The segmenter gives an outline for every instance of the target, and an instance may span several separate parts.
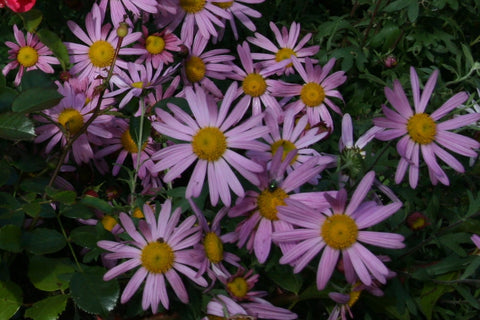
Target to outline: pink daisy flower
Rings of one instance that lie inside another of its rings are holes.
[[[323,67],[314,64],[310,58],[305,58],[305,68],[295,56],[291,58],[295,68],[305,83],[303,84],[282,83],[285,85],[277,85],[275,95],[292,96],[299,96],[299,99],[286,105],[284,109],[292,109],[295,113],[306,112],[309,120],[309,124],[313,126],[322,121],[326,123],[329,131],[333,131],[333,121],[329,112],[327,106],[338,114],[342,114],[340,109],[330,98],[337,98],[343,101],[343,97],[336,88],[345,82],[347,79],[343,71],[337,71],[330,75],[329,74],[333,67],[336,60],[333,58]]]
[[[259,175],[259,183],[255,185],[259,191],[247,191],[244,197],[238,200],[235,206],[229,210],[229,217],[246,216],[245,220],[239,223],[235,231],[238,235],[238,246],[242,248],[245,244],[247,249],[254,252],[259,262],[264,263],[270,254],[272,241],[272,232],[293,230],[292,224],[281,219],[278,215],[278,207],[286,204],[285,200],[289,198],[307,202],[311,205],[311,194],[307,193],[291,193],[296,189],[307,182],[325,168],[326,164],[331,163],[332,159],[328,157],[313,157],[303,164],[298,166],[284,178],[286,168],[296,156],[296,150],[292,151],[282,160],[283,149],[281,146],[279,150],[274,156],[270,169]],[[287,250],[291,244],[280,243],[279,245],[282,251]]]
[[[19,67],[17,74],[14,81],[15,86],[18,86],[25,71],[28,71],[38,69],[46,73],[53,73],[54,71],[51,65],[60,64],[57,58],[52,56],[53,54],[48,47],[41,43],[36,35],[27,32],[26,38],[16,25],[13,26],[16,43],[9,41],[4,42],[10,49],[8,52],[8,58],[13,60],[8,63],[2,70],[2,74],[5,76],[12,70]]]
[[[404,247],[402,235],[384,232],[366,231],[362,230],[381,222],[400,209],[402,203],[396,202],[385,205],[378,205],[373,201],[363,202],[373,183],[375,176],[375,172],[371,171],[360,181],[347,206],[347,193],[345,189],[341,189],[335,197],[325,193],[326,202],[322,206],[310,207],[292,199],[285,199],[287,206],[278,206],[278,214],[279,218],[298,227],[294,231],[274,232],[273,237],[274,241],[283,242],[299,241],[279,260],[283,264],[294,264],[294,272],[298,274],[319,252],[323,250],[317,272],[317,289],[324,290],[342,253],[346,280],[351,283],[356,274],[361,282],[369,286],[372,282],[372,278],[385,284],[389,271],[383,262],[360,243],[361,242],[380,247],[398,249]]]
[[[299,42],[299,37],[301,28],[299,23],[292,22],[289,30],[284,25],[280,31],[278,28],[273,22],[270,22],[270,27],[274,34],[278,45],[275,45],[270,39],[259,33],[255,33],[253,37],[248,37],[247,40],[251,43],[272,53],[253,53],[252,56],[254,60],[261,60],[264,67],[268,67],[286,59],[291,62],[291,57],[292,55],[298,58],[301,63],[305,63],[305,57],[312,57],[318,52],[320,47],[316,45],[305,48],[305,44],[311,39],[312,35],[311,33],[306,34]],[[285,74],[287,75],[295,73],[292,62],[277,72],[278,75]],[[312,59],[312,63],[317,63],[317,60]]]
[[[118,41],[118,37],[115,29],[112,30],[110,23],[103,25],[104,17],[105,12],[94,3],[91,10],[86,17],[85,22],[87,33],[82,30],[79,25],[72,21],[68,21],[67,24],[72,33],[86,44],[81,44],[70,42],[64,43],[70,54],[70,60],[73,66],[70,70],[71,74],[76,75],[80,78],[95,78],[99,72],[106,68],[108,69],[112,63],[115,55],[115,51]],[[141,36],[141,32],[133,32],[128,34],[123,38],[119,55],[139,55],[145,53],[145,49],[137,48],[124,48],[138,40]],[[118,71],[118,67],[126,69],[127,63],[118,58],[115,63],[114,73]]]
[[[215,49],[204,52],[205,49],[208,43],[208,39],[204,38],[199,33],[195,37],[190,53],[183,64],[182,73],[182,78],[186,86],[193,85],[196,89],[199,85],[217,98],[222,98],[223,96],[221,91],[211,79],[222,80],[226,78],[226,75],[231,73],[233,68],[232,61],[236,59],[234,56],[227,54],[230,50],[226,49]]]
[[[214,4],[214,2],[223,3],[229,1],[227,0],[168,0],[164,0],[159,3],[160,14],[157,18],[159,28],[167,27],[173,31],[182,23],[180,37],[186,46],[191,46],[196,29],[205,39],[210,39],[211,36],[216,37],[218,34],[215,25],[224,29],[224,24],[220,18],[227,19],[231,16],[228,12]]]
[[[234,1],[220,2],[214,2],[214,4],[225,10],[230,13],[230,17],[226,19],[229,21],[229,22],[233,32],[235,39],[238,40],[238,32],[237,27],[235,22],[235,18],[239,20],[246,28],[253,32],[256,30],[256,26],[250,19],[250,17],[257,18],[261,18],[261,13],[243,4],[243,3],[250,4],[256,4],[264,2],[266,0],[232,0]],[[224,30],[223,28],[220,32],[219,38],[220,38]]]
[[[468,99],[468,95],[464,92],[457,93],[431,114],[424,113],[435,86],[439,70],[435,70],[429,78],[421,94],[419,80],[416,70],[411,66],[410,73],[410,78],[412,89],[414,109],[413,110],[399,81],[394,81],[393,90],[387,87],[385,89],[385,95],[395,110],[391,110],[383,104],[382,108],[385,118],[377,118],[373,120],[375,125],[387,130],[376,134],[377,139],[386,141],[401,137],[397,144],[397,150],[401,157],[395,175],[395,183],[400,183],[403,179],[408,168],[409,170],[409,183],[412,188],[416,188],[419,176],[420,154],[421,154],[427,166],[431,182],[436,185],[439,180],[442,184],[449,185],[448,177],[437,161],[437,157],[457,172],[464,173],[464,168],[462,164],[443,148],[468,157],[475,157],[478,153],[474,150],[480,148],[480,143],[471,138],[450,131],[472,124],[480,119],[480,114],[468,114],[455,117],[442,122],[438,121],[457,108]]]
[[[100,241],[96,244],[101,248],[111,252],[104,257],[115,260],[120,259],[127,259],[105,273],[103,280],[107,281],[138,267],[126,286],[121,297],[121,303],[127,302],[145,281],[145,286],[143,290],[142,307],[145,311],[150,307],[153,313],[156,313],[160,301],[165,309],[169,309],[169,299],[166,286],[168,282],[179,299],[184,303],[189,303],[188,293],[178,273],[182,274],[200,286],[207,286],[206,280],[198,276],[195,270],[198,266],[191,260],[191,255],[195,250],[190,248],[201,240],[200,228],[194,225],[196,221],[195,216],[190,216],[178,225],[181,213],[180,208],[176,208],[172,213],[171,200],[166,200],[162,206],[157,219],[150,205],[144,205],[143,210],[146,220],[139,220],[138,231],[131,218],[126,213],[120,213],[119,218],[122,226],[132,240],[125,242],[119,242],[104,240]]]
[[[478,248],[480,249],[480,236],[476,234],[475,234],[473,235],[472,235],[471,239],[472,241],[477,247]]]
[[[167,29],[160,32],[149,34],[148,29],[142,24],[142,36],[134,46],[134,48],[142,48],[146,50],[144,53],[137,58],[136,63],[151,63],[156,70],[162,65],[166,65],[171,64],[174,60],[173,52],[180,52],[182,41],[177,36]]]
[[[157,12],[157,0],[101,0],[99,4],[100,8],[105,11],[108,4],[112,23],[116,28],[124,19],[124,15],[127,15],[127,11],[133,14],[135,20],[142,16],[143,12],[153,13]],[[132,24],[129,18],[127,18],[128,24]]]
[[[206,93],[200,88],[195,91],[191,88],[185,88],[185,96],[194,118],[174,104],[166,104],[175,116],[159,108],[156,109],[157,119],[152,125],[159,133],[180,141],[155,153],[152,157],[153,161],[158,161],[153,170],[158,171],[168,170],[164,177],[164,181],[168,183],[178,177],[196,161],[196,164],[186,189],[186,198],[196,197],[200,195],[206,175],[208,175],[208,186],[211,203],[216,205],[220,196],[223,203],[228,207],[231,202],[230,189],[240,197],[244,196],[244,189],[232,168],[252,183],[259,183],[255,173],[263,170],[262,166],[232,150],[235,149],[259,150],[262,144],[255,140],[266,133],[268,129],[261,125],[263,115],[254,116],[242,123],[238,123],[242,118],[246,111],[247,106],[238,103],[228,115],[238,85],[234,81],[226,93],[219,110],[215,102],[208,98]]]

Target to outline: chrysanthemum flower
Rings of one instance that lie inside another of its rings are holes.
[[[401,157],[395,175],[395,182],[400,183],[403,179],[408,168],[409,170],[409,183],[412,188],[416,188],[419,176],[420,152],[427,166],[431,182],[435,185],[439,180],[442,184],[449,185],[449,178],[437,162],[436,157],[458,172],[465,172],[462,164],[443,148],[468,157],[473,157],[477,155],[476,149],[480,148],[480,143],[471,138],[450,131],[466,126],[479,120],[480,114],[470,114],[458,116],[443,122],[438,121],[466,101],[469,96],[464,92],[457,93],[431,114],[424,113],[434,88],[439,73],[436,69],[429,78],[421,94],[419,80],[415,69],[411,66],[410,73],[410,78],[413,96],[414,109],[413,110],[399,81],[394,81],[393,90],[387,87],[385,89],[385,95],[395,110],[388,109],[384,104],[382,108],[385,118],[377,118],[373,120],[375,125],[387,130],[376,134],[377,139],[385,141],[401,137],[397,144],[397,150]]]
[[[139,39],[137,44],[134,45],[135,48],[142,48],[146,50],[146,52],[137,58],[136,63],[151,63],[155,69],[159,68],[162,65],[166,65],[171,64],[174,60],[172,52],[177,52],[181,50],[182,41],[177,36],[167,29],[160,32],[149,34],[148,29],[142,24],[142,33],[143,37]]]
[[[284,109],[291,109],[296,113],[303,112],[307,113],[310,125],[315,125],[323,121],[328,127],[329,131],[333,131],[333,121],[329,112],[327,106],[338,114],[342,114],[340,109],[330,98],[337,98],[343,101],[343,97],[336,88],[346,81],[346,77],[344,71],[337,71],[330,75],[329,74],[333,67],[336,60],[332,57],[324,67],[314,65],[310,58],[305,58],[305,68],[295,56],[291,58],[295,68],[304,81],[304,84],[299,84],[285,83],[276,87],[275,95],[292,96],[290,97],[298,96],[299,99],[286,105]]]
[[[222,80],[226,78],[226,75],[231,73],[233,68],[231,61],[235,60],[234,56],[230,55],[228,49],[215,49],[204,52],[209,40],[198,34],[197,34],[194,39],[193,44],[191,48],[190,53],[183,63],[182,76],[185,85],[192,85],[195,87],[201,86],[207,91],[212,94],[217,98],[222,98],[223,96],[221,91],[211,79]]]
[[[86,44],[81,44],[70,42],[65,43],[70,55],[70,60],[73,66],[70,70],[71,74],[76,75],[80,78],[95,78],[101,70],[109,68],[113,61],[118,40],[116,30],[112,30],[111,25],[107,24],[103,25],[104,17],[105,12],[94,3],[91,10],[86,17],[85,22],[87,33],[82,30],[79,25],[72,21],[68,21],[67,24],[72,33]],[[141,32],[133,32],[126,35],[122,41],[122,47],[119,51],[119,55],[140,55],[145,53],[145,49],[139,48],[124,48],[133,43],[141,37]],[[115,72],[120,67],[126,69],[127,63],[118,58],[115,63]]]
[[[267,79],[279,69],[283,68],[286,63],[281,62],[274,65],[269,68],[261,68],[260,65],[254,65],[249,45],[246,41],[241,45],[237,45],[237,50],[243,69],[234,65],[234,69],[230,77],[235,80],[242,82],[242,86],[239,89],[239,94],[243,94],[243,96],[239,102],[239,105],[244,105],[251,106],[254,115],[260,114],[263,110],[262,105],[271,110],[277,118],[281,116],[282,110],[280,104],[270,92],[275,89],[278,82],[277,80]],[[275,91],[280,92],[280,90]]]
[[[238,40],[238,32],[237,27],[235,22],[235,18],[239,20],[246,28],[253,32],[256,30],[256,26],[250,19],[250,17],[256,18],[260,18],[262,16],[261,13],[241,3],[256,4],[264,2],[266,0],[231,0],[233,1],[221,2],[212,2],[216,5],[225,10],[231,14],[228,20],[232,29],[235,39]],[[225,30],[223,29],[218,33],[221,33]]]
[[[250,43],[273,53],[252,53],[253,60],[261,60],[264,67],[268,67],[278,62],[285,60],[291,61],[291,57],[292,55],[298,58],[301,63],[305,63],[305,57],[312,57],[318,52],[320,47],[316,45],[305,48],[305,44],[311,39],[312,35],[311,33],[306,34],[299,42],[299,37],[301,29],[300,24],[293,21],[289,30],[284,25],[280,31],[278,28],[273,22],[270,22],[270,27],[273,32],[278,45],[275,45],[270,39],[259,33],[255,33],[253,37],[248,37],[247,39]],[[292,62],[277,72],[278,75],[285,74],[287,75],[295,73]],[[312,60],[313,63],[317,63],[317,60]]]
[[[287,206],[278,206],[278,218],[299,227],[294,231],[275,232],[272,237],[274,241],[283,242],[299,241],[279,260],[283,264],[294,264],[294,272],[298,274],[319,252],[323,250],[317,272],[317,286],[319,290],[324,289],[333,272],[339,258],[342,253],[345,275],[349,283],[356,275],[364,284],[370,285],[373,278],[385,284],[389,271],[380,259],[363,246],[361,242],[381,247],[398,249],[404,247],[402,235],[384,232],[367,231],[361,230],[381,222],[397,211],[403,204],[399,202],[394,202],[387,205],[378,205],[373,201],[363,202],[373,183],[375,176],[375,172],[371,171],[360,181],[347,206],[347,193],[345,189],[341,189],[334,198],[327,193],[325,197],[329,206],[308,207],[297,201],[290,199],[285,199]]]
[[[285,172],[287,168],[296,155],[295,151],[290,152],[283,161],[281,160],[283,155],[282,147],[280,147],[279,152],[275,154],[270,169],[259,175],[260,182],[256,185],[259,191],[247,191],[245,197],[238,200],[235,206],[229,210],[229,217],[246,216],[245,220],[239,223],[235,231],[238,235],[238,247],[246,246],[248,250],[253,250],[259,262],[264,263],[270,254],[272,241],[272,232],[293,230],[292,224],[282,219],[278,215],[278,207],[286,204],[285,200],[289,198],[298,200],[309,204],[313,201],[321,201],[319,197],[312,201],[313,195],[308,193],[291,193],[296,189],[308,181],[326,167],[326,165],[332,162],[332,158],[319,156],[313,157],[303,164],[298,166],[285,177]],[[279,245],[282,251],[287,250],[290,244],[280,243]]]
[[[151,308],[154,314],[157,310],[160,301],[167,310],[169,306],[169,299],[166,284],[168,282],[179,299],[184,303],[189,303],[189,298],[186,289],[179,275],[181,273],[200,286],[207,286],[206,280],[196,274],[195,270],[198,266],[191,260],[191,255],[194,250],[190,248],[201,240],[200,228],[194,225],[196,221],[195,216],[190,216],[178,225],[181,213],[180,207],[172,211],[171,203],[168,199],[161,207],[157,220],[150,206],[144,204],[143,211],[146,220],[139,220],[138,231],[129,215],[121,212],[119,218],[123,227],[132,240],[127,242],[118,242],[103,240],[96,243],[99,247],[111,252],[105,256],[110,259],[127,259],[105,273],[103,280],[107,281],[138,267],[137,271],[131,277],[122,294],[121,303],[127,302],[145,281],[145,286],[143,290],[142,306],[144,310]]]
[[[237,104],[228,115],[238,85],[234,81],[227,91],[218,111],[215,102],[208,98],[205,92],[200,88],[195,91],[191,88],[185,88],[185,96],[194,118],[173,103],[167,105],[175,116],[156,108],[157,120],[151,126],[160,133],[180,141],[155,153],[151,158],[158,162],[153,170],[158,171],[168,170],[164,177],[164,182],[171,182],[180,175],[196,161],[196,164],[186,189],[186,198],[196,197],[200,195],[206,175],[208,175],[208,185],[211,204],[216,205],[219,197],[226,206],[230,206],[231,200],[230,189],[241,198],[244,194],[244,189],[232,168],[252,183],[258,183],[258,179],[254,173],[262,171],[262,166],[232,150],[235,149],[259,150],[261,143],[255,140],[266,133],[268,129],[261,125],[263,115],[254,116],[239,124],[248,106]]]
[[[49,117],[49,120],[42,117],[35,117],[40,122],[47,123],[36,128],[37,135],[35,142],[39,143],[50,139],[46,147],[46,152],[49,153],[60,141],[62,146],[66,145],[67,139],[78,134],[86,122],[92,117],[95,106],[88,103],[87,98],[84,93],[77,93],[75,89],[67,82],[63,86],[57,82],[59,89],[58,91],[64,95],[64,97],[57,106],[44,111],[45,115]],[[112,134],[107,127],[111,122],[113,118],[111,115],[98,115],[93,121],[79,137],[74,142],[72,146],[72,152],[75,160],[78,164],[85,163],[95,158],[90,142],[97,145],[101,143],[101,139],[107,139],[112,138]]]
[[[216,37],[218,34],[215,25],[224,29],[224,24],[221,19],[229,19],[230,13],[215,5],[214,2],[223,3],[229,0],[164,0],[159,3],[160,16],[158,14],[158,24],[160,28],[167,27],[173,31],[182,23],[180,37],[186,46],[191,46],[196,29],[205,38],[209,40],[211,36]]]
[[[2,73],[5,77],[11,70],[20,67],[14,81],[14,85],[18,86],[25,71],[28,71],[38,69],[46,73],[53,73],[54,71],[51,65],[60,63],[57,58],[52,56],[53,54],[50,49],[40,42],[37,36],[29,32],[27,32],[26,38],[16,25],[13,26],[15,40],[16,39],[17,44],[7,40],[5,43],[10,49],[8,52],[8,58],[14,60],[10,62],[3,68]]]
[[[153,13],[157,12],[157,0],[101,0],[99,4],[100,8],[105,11],[108,4],[112,23],[116,27],[124,20],[124,16],[127,15],[127,11],[133,14],[134,20],[139,18],[144,12]]]

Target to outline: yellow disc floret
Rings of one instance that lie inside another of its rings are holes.
[[[192,143],[192,147],[193,151],[200,159],[210,161],[215,161],[219,159],[225,152],[227,148],[227,141],[225,135],[216,127],[206,127],[200,129],[193,138]]]
[[[187,78],[190,82],[198,82],[204,78],[206,71],[206,66],[202,59],[196,56],[191,56],[186,62],[185,66],[185,70]]]
[[[235,278],[227,283],[227,287],[230,292],[236,297],[241,299],[242,298],[248,293],[248,285],[246,280],[242,277],[235,277]]]
[[[334,214],[326,219],[322,226],[321,231],[321,235],[326,244],[330,247],[334,249],[340,250],[347,249],[357,241],[358,232],[358,228],[356,223],[350,216],[343,214]]]
[[[267,85],[265,80],[262,75],[261,75],[257,73],[249,73],[244,79],[242,83],[242,86],[244,93],[253,97],[258,97],[264,94],[267,88]]]
[[[130,131],[127,127],[127,130],[125,130],[121,137],[121,143],[125,150],[129,152],[130,153],[136,153],[138,152],[138,148],[137,145],[132,138],[130,132]],[[145,142],[142,146],[142,151],[144,150],[147,145],[147,142]]]
[[[407,123],[407,130],[409,135],[414,142],[421,144],[429,144],[433,142],[435,138],[436,132],[436,124],[432,118],[428,115],[424,113],[419,113],[421,114],[416,114],[410,117]]]
[[[141,255],[141,262],[143,267],[152,273],[164,273],[172,268],[175,260],[175,255],[173,250],[167,243],[163,242],[151,242],[146,245],[142,250]]]
[[[229,1],[225,2],[211,2],[215,5],[223,9],[227,9],[231,7],[233,5],[234,1]]]
[[[282,139],[275,142],[271,145],[271,151],[273,156],[275,155],[279,147],[283,147],[282,161],[285,159],[287,154],[293,150],[297,149],[295,145],[291,142],[287,140]],[[297,158],[296,154],[295,157],[291,160],[290,164],[294,164]]]
[[[260,214],[265,218],[273,221],[278,220],[277,213],[278,213],[277,206],[284,206],[285,204],[284,199],[288,198],[288,194],[281,188],[278,187],[273,190],[267,189],[263,190],[257,198],[257,203],[259,210]]]
[[[204,242],[204,246],[207,258],[208,258],[210,262],[214,263],[218,263],[222,261],[223,259],[223,244],[220,238],[213,232],[209,232],[205,235]]]
[[[292,55],[295,56],[296,56],[296,52],[289,48],[282,48],[278,50],[278,51],[275,55],[275,60],[276,62],[280,62],[286,59],[290,59]],[[291,63],[287,65],[287,67],[291,67],[294,65]]]
[[[104,68],[111,65],[113,61],[115,50],[112,45],[108,42],[104,40],[98,40],[91,45],[88,52],[88,55],[91,62],[95,67]]]
[[[60,114],[58,118],[58,123],[60,123],[70,134],[74,135],[79,132],[82,127],[84,123],[84,121],[83,117],[78,110],[71,108],[65,108]]]
[[[25,67],[31,67],[35,65],[38,61],[38,57],[39,57],[37,50],[29,46],[24,46],[18,51],[17,58],[18,63]]]
[[[142,211],[139,207],[136,207],[133,212],[132,216],[139,219],[144,218],[144,215]]]
[[[319,105],[324,102],[325,96],[325,92],[323,88],[320,84],[314,82],[311,82],[304,84],[301,90],[300,97],[304,104],[309,107],[315,107]]]
[[[161,53],[165,48],[165,41],[162,37],[154,35],[149,35],[146,40],[145,43],[145,47],[148,52],[153,55]]]
[[[108,215],[105,215],[101,220],[101,222],[105,230],[106,229],[108,231],[112,231],[115,226],[117,223],[116,219],[112,216]]]
[[[185,12],[192,14],[196,13],[204,9],[204,8],[206,4],[206,0],[180,0],[180,5]]]

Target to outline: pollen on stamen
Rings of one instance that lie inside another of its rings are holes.
[[[337,250],[341,250],[346,249],[353,245],[357,240],[358,232],[358,228],[356,223],[350,216],[343,214],[334,214],[326,219],[323,224],[321,228],[321,235],[326,244],[330,247]]]
[[[215,161],[219,159],[225,152],[227,148],[227,141],[225,135],[218,128],[214,127],[206,127],[200,129],[194,136],[192,142],[192,150],[200,159],[210,161]]]
[[[249,73],[244,79],[242,83],[242,88],[245,93],[245,94],[249,95],[253,97],[258,97],[264,94],[267,88],[267,84],[263,76],[257,73]]]
[[[320,105],[324,101],[325,97],[325,92],[323,88],[320,84],[314,82],[311,82],[304,84],[301,90],[300,97],[304,104],[309,107],[315,107]]]

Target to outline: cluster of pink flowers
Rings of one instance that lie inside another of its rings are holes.
[[[144,283],[142,307],[156,313],[160,304],[167,310],[170,305],[169,286],[181,302],[188,303],[189,298],[183,277],[208,290],[220,282],[226,293],[215,295],[207,307],[206,314],[219,317],[248,316],[265,319],[296,319],[296,314],[265,301],[265,292],[252,290],[259,276],[244,266],[237,255],[222,249],[227,242],[245,248],[262,264],[268,260],[273,247],[279,246],[282,256],[278,262],[293,266],[293,272],[300,272],[318,258],[317,287],[323,291],[341,262],[345,280],[351,286],[358,282],[367,287],[385,283],[392,276],[383,259],[371,252],[364,244],[389,249],[404,248],[403,235],[369,230],[400,210],[402,203],[389,188],[376,180],[374,170],[355,175],[359,168],[344,169],[355,164],[343,160],[366,157],[363,149],[372,139],[389,140],[400,138],[397,147],[400,159],[394,181],[400,184],[408,168],[410,186],[415,189],[419,179],[421,151],[432,183],[449,184],[448,176],[438,163],[437,158],[460,173],[465,169],[446,149],[467,157],[475,157],[480,142],[450,131],[480,119],[479,112],[437,122],[468,99],[466,93],[457,94],[431,113],[425,113],[439,73],[435,70],[421,93],[418,76],[412,67],[411,76],[414,111],[399,81],[384,91],[394,110],[381,106],[385,116],[374,118],[374,126],[354,143],[352,118],[342,112],[343,98],[339,90],[347,78],[343,71],[335,71],[335,58],[321,66],[315,58],[319,46],[306,46],[311,38],[309,34],[300,39],[301,25],[293,22],[289,28],[270,23],[276,44],[259,32],[236,46],[236,53],[223,48],[210,49],[209,43],[220,43],[229,23],[234,34],[238,38],[236,19],[251,31],[257,30],[250,18],[259,18],[261,13],[249,7],[264,0],[142,1],[101,1],[87,14],[84,26],[70,20],[67,25],[78,41],[65,43],[72,65],[69,80],[57,81],[58,90],[64,97],[59,104],[37,116],[36,143],[45,143],[45,153],[49,154],[72,143],[62,170],[75,170],[75,165],[92,164],[103,174],[119,175],[123,166],[132,166],[142,183],[142,193],[150,195],[153,200],[173,184],[186,178],[185,198],[190,201],[192,214],[185,218],[169,199],[155,206],[144,204],[140,220],[131,212],[117,215],[128,241],[99,241],[98,246],[108,251],[104,259],[120,261],[105,274],[106,281],[127,273],[130,278],[121,296],[121,303],[128,302]],[[25,35],[14,25],[16,43],[8,42],[10,63],[2,70],[4,75],[19,67],[14,83],[19,85],[24,71],[38,69],[51,74],[59,60],[32,34]],[[333,168],[341,172],[338,189],[304,192],[303,185],[317,186],[324,171]],[[339,156],[322,153],[318,144],[328,138],[340,120],[342,124]],[[208,192],[209,206],[218,209],[211,222],[193,200]],[[151,123],[152,130],[140,138],[131,135],[133,119]],[[225,233],[220,220],[229,218],[239,220],[235,229]],[[151,21],[155,27],[142,26],[142,32],[131,32],[132,27],[144,19]],[[125,36],[116,31],[124,21],[130,31]],[[301,83],[288,83],[285,76],[296,74]],[[110,80],[100,95],[104,79]],[[119,117],[127,111],[135,117]],[[336,309],[337,315],[347,309]],[[472,239],[478,245],[478,235]]]

